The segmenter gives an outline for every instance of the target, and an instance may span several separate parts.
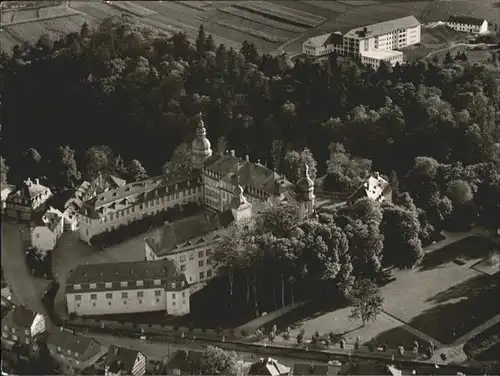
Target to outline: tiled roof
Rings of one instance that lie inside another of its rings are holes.
[[[51,332],[47,340],[47,345],[49,348],[58,359],[58,360],[80,369],[90,366],[89,361],[96,361],[104,355],[108,351],[100,343],[89,337],[74,333],[63,328]]]
[[[130,349],[113,345],[109,349],[107,356],[105,360],[105,366],[109,367],[109,372],[116,373],[120,371],[127,375],[132,374],[133,367],[136,360],[140,352],[135,350]]]
[[[317,48],[317,47],[321,47],[325,45],[333,44],[342,45],[343,43],[343,36],[341,32],[337,31],[337,32],[325,34],[314,37],[308,39],[305,43],[310,44]]]
[[[347,364],[339,371],[339,375],[368,375],[391,376],[401,376],[402,372],[398,369],[392,366],[370,363],[357,363],[355,364]]]
[[[391,186],[389,182],[380,176],[376,174],[368,178],[363,185],[362,185],[348,198],[347,202],[352,202],[357,200],[361,198],[367,197],[373,200],[379,200],[380,198],[391,190]]]
[[[389,33],[396,30],[412,28],[421,24],[413,15],[405,17],[391,20],[375,24],[364,26],[359,27],[351,30],[344,36],[349,37],[359,37],[366,30],[366,37],[372,37]]]
[[[122,290],[158,288],[165,288],[169,290],[182,290],[187,284],[184,274],[180,274],[173,263],[168,260],[159,260],[157,261],[143,261],[93,264],[79,265],[68,275],[66,282],[66,292],[71,293],[92,292]],[[105,283],[112,283],[112,287],[106,288]],[[74,289],[74,285],[81,285],[81,289]],[[154,280],[161,280],[159,285],[154,284]],[[143,285],[137,285],[136,281],[143,281]],[[121,286],[121,282],[127,282],[127,286]],[[96,284],[96,288],[90,288],[90,284]],[[171,287],[174,282],[176,287]]]
[[[272,358],[262,358],[259,362],[252,364],[249,371],[249,375],[277,376],[286,375],[290,374],[290,367],[285,366],[281,364],[276,360]]]
[[[302,376],[309,375],[317,375],[326,376],[337,375],[340,367],[338,367],[326,364],[315,364],[299,363],[295,363],[293,367],[293,374]]]
[[[30,200],[36,197],[45,192],[50,192],[49,188],[39,183],[37,178],[34,182],[30,179],[27,179],[23,184],[23,185],[9,195],[8,194],[7,200],[9,201],[18,197],[25,201],[31,202],[32,206],[35,206],[35,202]]]
[[[192,366],[198,364],[201,360],[202,353],[198,351],[193,351],[177,350],[168,361],[165,367],[164,373],[171,375],[174,374],[175,370],[179,370],[181,373],[181,375],[192,375],[195,368]]]
[[[138,182],[134,182],[120,186],[120,187],[100,193],[89,201],[85,202],[82,208],[82,213],[93,218],[99,217],[108,211],[112,212],[123,209],[144,201],[165,196],[176,192],[185,190],[189,187],[195,187],[199,185],[198,180],[198,176],[185,173],[170,173]],[[177,183],[177,189],[174,188]]]
[[[47,211],[40,216],[40,215],[36,217],[32,215],[32,219],[35,219],[34,225],[47,227],[50,231],[54,231],[54,230],[59,224],[63,219],[64,215],[58,210],[50,207]]]
[[[146,240],[157,256],[162,256],[191,246],[195,247],[201,243],[216,240],[219,231],[227,227],[233,222],[234,218],[230,211],[225,211],[220,213],[204,213],[200,215],[193,216],[186,218],[167,224],[162,230],[159,238],[147,238]]]
[[[470,25],[481,26],[485,20],[486,19],[481,19],[473,17],[467,16],[451,16],[448,18],[448,22]]]
[[[36,317],[37,313],[21,305],[17,305],[8,313],[6,317],[2,320],[5,324],[21,328],[29,329],[33,323],[34,318]]]

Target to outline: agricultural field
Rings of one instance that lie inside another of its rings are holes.
[[[270,53],[280,49],[294,55],[301,52],[302,44],[307,38],[334,31],[345,31],[366,24],[370,24],[413,14],[423,23],[445,20],[452,14],[460,14],[486,18],[492,23],[500,23],[500,7],[497,0],[449,0],[445,1],[425,0],[342,0],[320,1],[316,0],[236,1],[120,1],[110,5],[98,0],[90,1],[72,1],[69,8],[81,13],[77,23],[84,23],[83,19],[92,24],[111,16],[127,14],[135,18],[139,22],[169,33],[183,31],[191,39],[196,38],[199,26],[203,24],[207,33],[212,34],[217,44],[221,43],[238,50],[244,40],[252,41],[262,53]],[[10,50],[13,41],[28,37],[33,40],[32,32],[38,36],[45,24],[38,21],[18,26],[13,29],[13,36],[7,29],[0,36],[3,50]],[[13,20],[28,19],[28,14],[16,14],[20,11],[8,11],[9,15],[2,14],[3,25]],[[51,17],[52,10],[61,7],[30,10],[36,18]],[[71,16],[68,23],[60,20],[61,32],[68,31],[70,24],[75,23]],[[52,33],[59,33],[53,26],[58,27],[58,21],[48,27]]]

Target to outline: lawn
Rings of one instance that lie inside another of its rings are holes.
[[[491,361],[500,359],[500,323],[497,323],[471,339],[464,345],[464,352],[473,359],[481,361]]]

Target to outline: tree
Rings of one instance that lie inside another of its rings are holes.
[[[200,25],[195,43],[196,43],[196,49],[199,54],[201,54],[204,52],[207,45],[207,37],[203,25]]]
[[[110,148],[101,144],[100,146],[94,146],[88,149],[85,153],[84,160],[84,165],[85,175],[86,180],[91,181],[95,179],[100,173],[109,173],[113,168],[113,154]]]
[[[205,50],[215,52],[217,48],[214,40],[212,35],[210,34],[209,34],[206,40],[205,46]]]
[[[2,157],[0,155],[0,186],[2,187],[6,185],[7,183],[7,177],[9,170],[9,168],[7,164],[6,165],[6,160]]]
[[[284,172],[288,179],[293,182],[296,182],[302,177],[303,173],[304,164],[307,164],[309,168],[309,175],[313,181],[316,177],[317,171],[316,167],[317,163],[314,157],[309,149],[305,148],[302,152],[292,151],[288,152],[285,157]]]
[[[299,214],[298,209],[294,206],[290,206],[270,206],[264,209],[261,214],[257,219],[256,228],[256,233],[265,233],[269,232],[279,238],[284,238],[289,237],[292,231],[297,225],[299,221]]]
[[[453,63],[453,61],[454,61],[452,56],[450,52],[449,51],[447,52],[446,53],[445,57],[443,61],[444,65],[449,65]]]
[[[163,171],[170,173],[190,172],[192,168],[192,153],[190,145],[186,143],[182,143],[175,149],[170,159],[164,166]]]
[[[233,351],[225,351],[218,347],[212,346],[208,346],[201,355],[199,367],[199,372],[203,375],[228,375],[233,376],[240,375],[240,368],[237,364],[238,359],[236,353]]]
[[[382,311],[383,302],[383,298],[380,293],[380,292],[375,284],[368,280],[361,280],[356,283],[351,291],[349,296],[352,304],[352,308],[350,316],[350,319],[361,319],[363,327],[369,321],[375,321],[378,316]]]
[[[28,177],[39,177],[42,173],[42,158],[40,154],[37,150],[33,148],[29,148],[24,152],[23,157],[23,168]]]
[[[126,180],[135,181],[140,181],[145,179],[149,177],[146,170],[145,169],[138,160],[134,159],[129,163],[127,170],[128,174],[127,174],[128,179]]]
[[[67,146],[57,148],[57,158],[55,162],[56,168],[55,166],[54,170],[58,175],[53,177],[55,179],[54,184],[59,187],[74,188],[80,182],[81,178],[81,174],[78,169],[77,164],[75,158],[75,151],[68,146]]]

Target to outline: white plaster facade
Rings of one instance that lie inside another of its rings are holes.
[[[446,24],[449,27],[457,31],[472,34],[484,34],[488,32],[488,20],[472,20],[468,21],[466,19],[462,21],[458,20],[447,21]]]

